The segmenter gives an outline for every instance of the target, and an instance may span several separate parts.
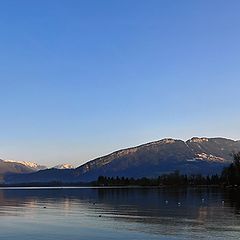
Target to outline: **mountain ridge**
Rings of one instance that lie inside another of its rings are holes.
[[[180,139],[166,138],[148,143],[139,145],[131,148],[122,149],[92,160],[76,168],[82,175],[86,174],[87,172],[94,171],[96,168],[111,164],[112,160],[118,158],[123,158],[127,155],[130,156],[135,153],[144,149],[150,152],[149,154],[151,154],[155,147],[159,147],[159,149],[163,150],[167,148],[172,145],[175,145],[176,149],[172,151],[174,156],[171,156],[171,150],[169,154],[168,158],[176,160],[182,160],[182,156],[177,156],[179,151],[180,153],[180,148],[186,147],[183,154],[186,161],[190,159],[209,161],[216,160],[224,159],[224,163],[231,163],[231,154],[234,150],[239,151],[240,149],[240,143],[238,148],[232,147],[231,151],[227,150],[227,151],[222,150],[222,153],[218,157],[219,149],[215,150],[217,146],[212,147],[212,151],[207,150],[208,153],[205,153],[206,149],[206,144],[210,144],[221,145],[221,142],[228,142],[228,145],[234,145],[240,142],[235,140],[219,137],[212,138],[200,137],[193,137],[185,141]],[[102,171],[101,175],[113,176],[107,171]],[[143,175],[134,173],[135,177],[140,177]],[[158,158],[162,153],[157,151]],[[164,161],[165,156],[161,156],[161,160]],[[123,172],[119,172],[124,176],[126,176]],[[167,167],[165,163],[165,170],[167,170]],[[195,155],[197,154],[203,154],[201,155]],[[197,153],[196,151],[201,151]],[[146,160],[148,157],[146,155]],[[180,169],[184,172],[182,168]],[[158,173],[161,174],[161,171]],[[138,159],[142,157],[140,156]]]
[[[187,143],[192,141],[194,142],[198,142],[194,139],[222,139],[232,141],[238,143],[236,142],[240,142],[240,140],[234,140],[229,138],[219,137],[208,138],[206,137],[193,137],[185,141],[180,139],[168,138],[164,138],[159,140],[155,140],[147,143],[139,144],[135,146],[131,147],[122,148],[118,150],[111,151],[110,153],[105,154],[102,156],[94,158],[82,164],[83,165],[89,162],[94,161],[101,158],[106,157],[113,154],[117,154],[123,152],[123,151],[134,150],[134,149],[143,147],[148,146],[155,145],[159,143],[172,143],[176,141],[181,141]]]
[[[38,172],[27,174],[10,174],[5,179],[6,182],[36,182],[55,181],[78,182],[86,182],[96,180],[101,175],[111,177],[121,176],[128,177],[154,177],[177,170],[184,174],[202,174],[204,175],[219,174],[223,168],[231,163],[233,153],[240,151],[240,141],[220,137],[216,138],[194,137],[185,141],[178,139],[166,138],[132,147],[118,150],[104,156],[99,157],[89,161],[81,165],[75,169],[67,169],[61,170],[57,169],[53,170],[43,170]]]

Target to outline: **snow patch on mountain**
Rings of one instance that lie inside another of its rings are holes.
[[[209,155],[205,153],[197,153],[195,159],[198,160],[204,160],[216,162],[224,162],[225,160],[224,158],[212,155],[211,154]]]

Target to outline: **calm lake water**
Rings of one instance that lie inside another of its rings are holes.
[[[216,188],[204,189],[196,189],[190,188],[186,189],[146,188],[20,188],[14,189],[0,189],[0,239],[9,240],[13,239],[34,240],[85,240],[109,240],[132,239],[136,240],[140,239],[144,240],[161,239],[224,239],[222,240],[240,239],[240,197],[238,193],[233,191],[225,191]]]

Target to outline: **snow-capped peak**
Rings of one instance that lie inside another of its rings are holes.
[[[8,162],[13,163],[21,164],[27,167],[38,170],[43,169],[47,168],[44,166],[42,166],[36,163],[32,162],[24,161],[8,160],[4,160],[4,162]]]
[[[69,164],[60,164],[56,166],[53,168],[60,169],[74,169],[75,167],[73,165]]]

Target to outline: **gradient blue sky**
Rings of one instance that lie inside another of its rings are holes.
[[[28,0],[2,0],[0,4],[0,150],[0,158],[33,161],[50,166],[60,163],[67,162],[77,165],[98,156],[123,148],[167,137],[187,139],[193,136],[221,136],[240,140],[240,113],[239,109],[240,69],[240,1],[204,0],[174,0],[123,0],[119,1],[109,0],[64,0]]]

